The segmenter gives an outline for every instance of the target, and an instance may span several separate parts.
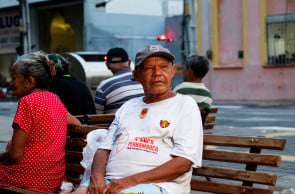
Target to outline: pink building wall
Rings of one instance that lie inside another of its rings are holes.
[[[243,28],[242,27],[242,6],[241,1],[233,0],[224,0],[218,1],[219,11],[219,52],[220,56],[219,65],[212,67],[204,81],[208,88],[212,91],[213,99],[218,100],[295,100],[295,64],[280,66],[270,66],[266,64],[261,64],[261,32],[259,20],[260,12],[259,1],[247,1],[248,15],[248,56],[248,64],[243,64],[243,60],[238,58],[237,50],[243,50],[242,39]],[[274,15],[288,13],[295,14],[295,1],[291,0],[267,0],[267,15]]]
[[[219,37],[220,43],[219,41],[220,66],[231,66],[233,65],[238,66],[242,65],[242,60],[238,58],[238,51],[242,49],[242,22],[241,24],[242,16],[242,10],[241,1],[223,0],[225,1],[220,1],[219,6],[219,25],[224,27],[219,28]],[[227,10],[229,7],[235,7],[236,9]]]

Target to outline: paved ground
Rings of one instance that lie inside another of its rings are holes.
[[[215,134],[249,136],[262,136],[278,138],[287,138],[287,144],[284,151],[274,151],[282,156],[282,162],[280,168],[273,168],[271,171],[275,170],[278,175],[278,178],[276,188],[276,193],[295,193],[295,124],[295,102],[275,102],[215,102],[215,105],[219,107],[214,132]],[[0,102],[0,150],[4,150],[7,142],[10,138],[12,134],[11,125],[16,109],[16,102]]]
[[[280,154],[282,157],[282,162],[279,168],[266,167],[263,170],[267,171],[268,168],[272,168],[271,171],[275,170],[278,176],[276,187],[277,193],[295,193],[295,149],[294,151],[295,143],[295,102],[284,102],[280,103],[268,102],[263,103],[259,102],[249,103],[250,102],[245,103],[239,102],[236,103],[222,102],[215,104],[220,108],[216,118],[216,125],[214,130],[214,134],[248,136],[261,136],[277,138],[287,138],[287,143],[284,151],[273,151],[272,153]]]

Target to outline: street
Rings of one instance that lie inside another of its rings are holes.
[[[290,193],[295,193],[295,182],[295,136],[295,102],[286,102],[282,104],[272,103],[240,103],[218,102],[213,105],[219,108],[217,115],[213,132],[214,134],[227,135],[252,136],[262,136],[276,138],[287,138],[287,143],[284,151],[276,151],[276,154],[280,154],[282,157],[281,167],[270,170],[276,172],[278,176],[276,187],[276,190],[286,190]],[[4,150],[7,142],[10,138],[12,134],[11,124],[16,110],[17,104],[16,102],[0,102],[0,150]]]

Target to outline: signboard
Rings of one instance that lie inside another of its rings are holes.
[[[16,11],[12,11],[10,12],[4,12],[0,13],[0,48],[15,46],[19,45],[20,41],[20,34],[19,30],[20,24],[20,16],[18,12]]]

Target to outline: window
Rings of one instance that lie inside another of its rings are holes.
[[[287,64],[294,63],[295,61],[295,38],[294,34],[295,30],[295,15],[291,14],[289,15],[281,15],[271,16],[267,17],[266,22],[267,42],[268,60],[268,64]]]

